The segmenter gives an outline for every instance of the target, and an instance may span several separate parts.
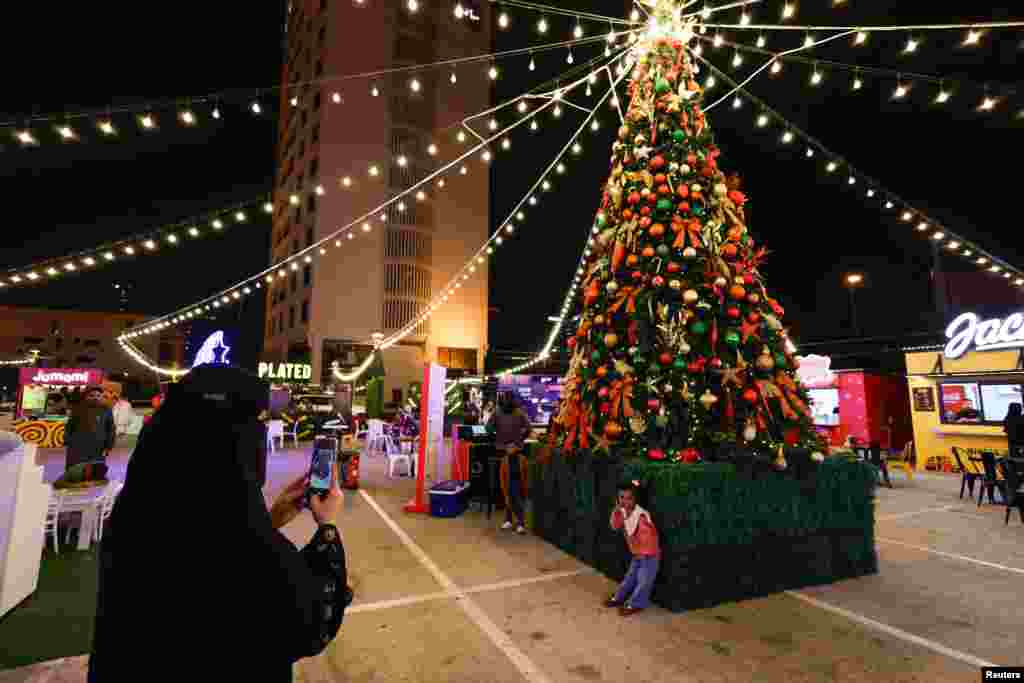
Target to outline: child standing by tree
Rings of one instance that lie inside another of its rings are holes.
[[[620,485],[618,491],[618,503],[611,515],[611,527],[616,530],[623,529],[629,549],[633,557],[628,573],[617,591],[604,603],[608,607],[618,607],[621,615],[628,616],[644,609],[649,605],[649,599],[659,567],[660,551],[657,531],[649,514],[644,508],[637,504],[639,482],[634,480]]]

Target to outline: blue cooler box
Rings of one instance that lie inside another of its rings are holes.
[[[459,516],[467,509],[469,482],[453,481],[445,481],[437,484],[429,489],[431,515],[435,517],[453,518]]]

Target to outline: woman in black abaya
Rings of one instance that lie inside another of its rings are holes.
[[[268,386],[249,374],[229,368],[201,366],[176,385],[142,433],[129,463],[126,480],[102,540],[98,605],[88,679],[92,683],[146,679],[154,675],[171,680],[228,680],[291,681],[294,661],[320,653],[337,633],[352,592],[347,587],[345,553],[334,520],[340,510],[341,493],[336,484],[324,501],[314,496],[309,504],[319,530],[301,552],[277,530],[300,514],[307,478],[294,480],[268,511],[261,491],[265,478],[265,431],[257,417],[268,405]]]

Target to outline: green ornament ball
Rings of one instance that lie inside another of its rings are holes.
[[[671,200],[662,198],[657,201],[656,206],[657,210],[661,212],[671,211],[673,207],[673,204]]]
[[[780,368],[784,368],[788,367],[788,362],[786,356],[782,352],[778,352],[774,354],[775,367]]]
[[[729,330],[725,335],[724,339],[726,343],[730,346],[735,348],[739,345],[740,341],[740,334],[734,330]]]
[[[663,78],[659,78],[656,82],[655,87],[656,93],[660,95],[665,94],[671,90],[671,86],[667,80]]]
[[[684,131],[678,128],[673,134],[673,140],[677,143],[681,143],[685,141],[686,135]]]
[[[673,363],[673,368],[679,370],[683,370],[687,369],[688,365],[684,358],[676,358]]]
[[[691,211],[693,215],[699,217],[705,214],[703,207],[699,206],[692,206]]]
[[[602,356],[601,352],[597,350],[594,350],[591,355],[591,359],[596,362],[598,362],[601,360]]]
[[[607,219],[605,213],[599,213],[596,218],[595,225],[599,228],[605,227],[607,223]]]
[[[707,323],[699,320],[694,322],[690,329],[696,335],[704,335],[707,331]]]

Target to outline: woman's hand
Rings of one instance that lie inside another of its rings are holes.
[[[339,479],[339,466],[335,465],[336,470],[332,485],[327,494],[323,499],[318,495],[311,496],[310,501],[310,508],[314,518],[318,525],[327,524],[334,524],[342,509],[343,495],[338,483]]]
[[[303,507],[303,499],[307,483],[307,475],[303,474],[286,487],[277,497],[270,510],[272,524],[275,529],[280,529],[294,519],[301,511]]]

